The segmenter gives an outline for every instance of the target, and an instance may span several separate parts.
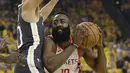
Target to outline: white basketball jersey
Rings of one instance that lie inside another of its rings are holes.
[[[80,63],[80,60],[79,49],[75,49],[75,50],[67,60],[65,64],[64,64],[53,73],[80,73],[80,65],[79,67]],[[63,52],[64,49],[58,46],[57,47],[56,54],[61,54],[59,53]],[[59,60],[60,60],[60,59],[59,58]]]

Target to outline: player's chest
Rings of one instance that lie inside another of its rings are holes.
[[[79,53],[77,49],[74,49],[76,50],[72,52],[72,53],[66,61],[64,65],[72,66],[73,65],[77,65],[79,63],[79,59],[80,57]],[[63,52],[65,50],[59,47],[57,47],[56,54],[59,54]]]

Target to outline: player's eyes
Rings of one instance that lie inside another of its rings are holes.
[[[66,23],[64,22],[66,21],[61,21],[62,24]]]
[[[56,19],[54,22],[54,25],[57,25],[58,23],[58,21]]]
[[[64,24],[65,22],[65,20],[63,19],[61,19],[61,24]]]

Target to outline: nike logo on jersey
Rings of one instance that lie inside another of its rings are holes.
[[[62,51],[63,50],[59,49],[57,51],[58,53]]]

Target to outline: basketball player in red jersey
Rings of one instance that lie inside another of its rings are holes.
[[[47,36],[45,39],[44,56],[43,54],[44,58],[43,58],[45,66],[49,73],[81,73],[80,70],[80,62],[79,58],[82,56],[83,56],[88,65],[97,73],[106,73],[106,60],[104,52],[102,47],[102,43],[100,39],[100,42],[97,44],[98,56],[95,56],[95,54],[93,54],[92,49],[83,49],[83,48],[79,46],[81,48],[78,48],[75,44],[79,45],[77,44],[80,42],[71,42],[70,39],[70,24],[69,26],[70,22],[68,16],[62,13],[58,13],[60,14],[55,15],[53,22],[52,35]],[[78,41],[78,39],[74,39],[74,41]]]
[[[50,0],[50,2],[44,6],[44,7],[40,9],[39,6],[42,2],[44,0],[22,0],[22,4],[19,6],[18,17],[17,35],[18,44],[18,48],[20,52],[20,53],[24,55],[26,59],[25,61],[22,61],[22,63],[25,63],[25,67],[17,66],[15,68],[15,73],[45,73],[43,69],[42,58],[44,38],[44,27],[43,23],[48,16],[51,12],[54,7],[58,1],[59,0]]]

